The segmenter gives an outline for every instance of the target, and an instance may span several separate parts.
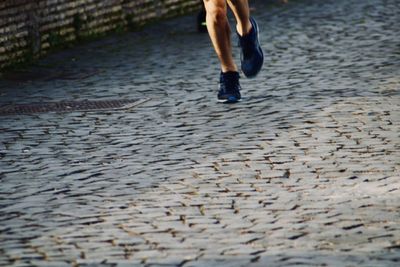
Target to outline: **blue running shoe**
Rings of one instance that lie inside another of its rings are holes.
[[[241,48],[241,68],[245,76],[249,78],[255,77],[260,71],[264,61],[264,55],[259,42],[259,31],[258,26],[254,18],[249,18],[252,25],[252,28],[250,32],[242,37],[237,33],[239,40],[239,45]]]
[[[219,89],[218,98],[218,102],[223,103],[235,103],[239,101],[241,101],[240,86],[239,79],[240,77],[238,72],[234,72],[230,71],[225,73],[221,72],[220,77]]]

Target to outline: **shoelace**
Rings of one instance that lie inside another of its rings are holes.
[[[228,93],[233,93],[239,90],[239,85],[238,80],[237,80],[233,78],[229,78],[222,76],[221,79],[220,84],[221,82],[221,91]]]

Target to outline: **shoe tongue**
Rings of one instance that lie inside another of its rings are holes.
[[[239,77],[239,73],[234,71],[229,71],[227,72],[221,72],[221,74],[224,78],[229,79],[238,79]]]

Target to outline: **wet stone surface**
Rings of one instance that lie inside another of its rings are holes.
[[[0,266],[348,266],[398,266],[400,261],[400,79],[400,2],[396,0],[340,1],[304,0],[273,8],[260,1],[254,2],[254,13],[262,29],[261,40],[267,56],[264,71],[254,80],[241,79],[245,101],[235,105],[217,105],[218,66],[207,35],[196,34],[193,15],[146,28],[146,31],[115,36],[49,56],[26,73],[49,71],[47,78],[13,77],[0,81],[0,104],[7,105],[70,100],[151,99],[130,110],[39,114],[2,116],[0,127]]]

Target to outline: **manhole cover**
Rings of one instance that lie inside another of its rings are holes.
[[[107,100],[91,101],[87,100],[81,101],[72,101],[50,102],[39,103],[6,105],[0,106],[0,116],[26,114],[44,113],[51,112],[61,112],[84,111],[107,110],[113,110],[128,109],[143,103],[150,99],[124,99],[122,100]]]

